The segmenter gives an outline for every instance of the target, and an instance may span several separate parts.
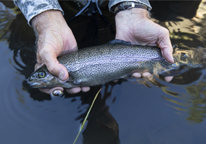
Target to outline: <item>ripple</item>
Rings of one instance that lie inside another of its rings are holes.
[[[4,71],[1,71],[1,75],[6,75],[1,80],[1,89],[0,106],[1,124],[0,135],[6,135],[2,138],[3,142],[10,143],[15,143],[15,139],[20,143],[30,143],[33,139],[33,143],[46,142],[49,138],[50,143],[54,144],[59,142],[66,143],[62,141],[66,141],[71,144],[79,127],[80,120],[76,121],[75,118],[79,116],[77,107],[81,104],[81,100],[77,96],[76,101],[71,102],[70,98],[65,99],[63,98],[49,100],[39,101],[33,100],[30,95],[27,91],[23,90],[22,83],[25,79],[24,76],[20,75],[15,68],[11,65],[5,63]],[[11,134],[14,139],[8,139]],[[66,137],[69,133],[70,137]]]

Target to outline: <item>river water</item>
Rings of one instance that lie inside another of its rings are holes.
[[[48,95],[42,93],[37,89],[33,89],[28,86],[25,80],[34,71],[35,57],[35,37],[32,29],[28,25],[22,14],[14,6],[12,2],[1,1],[0,6],[0,64],[1,68],[0,75],[1,80],[0,85],[1,94],[0,99],[0,144],[7,144],[19,143],[24,144],[41,144],[45,143],[54,144],[72,144],[79,130],[80,126],[93,99],[98,90],[102,87],[103,88],[94,105],[84,129],[77,142],[79,144],[153,144],[203,144],[206,140],[205,134],[206,130],[205,115],[206,117],[206,69],[193,69],[179,76],[175,76],[171,82],[167,83],[161,78],[154,78],[129,81],[121,81],[117,83],[110,83],[104,86],[92,87],[88,93],[81,93],[74,95],[65,94],[63,97],[52,98]],[[200,1],[181,1],[177,2],[161,1],[151,1],[154,10],[152,12],[153,16],[152,20],[169,29],[171,38],[173,44],[179,44],[181,48],[188,48],[201,46],[205,48],[206,40],[206,0]],[[105,43],[115,38],[108,27],[100,17],[95,14],[92,16],[80,16],[69,23],[74,33],[80,48],[92,45]],[[70,13],[65,12],[65,18],[70,19],[82,5],[71,2],[68,4],[64,1],[61,3],[63,8],[68,8]],[[106,12],[103,4],[102,11],[112,26],[114,23],[114,16]]]

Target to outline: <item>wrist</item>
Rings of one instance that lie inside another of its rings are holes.
[[[139,23],[143,20],[148,19],[148,12],[146,10],[137,8],[133,8],[131,9],[127,9],[129,10],[120,11],[115,17],[116,28],[117,32],[120,27],[122,30],[123,26],[125,29],[126,27],[131,28],[133,27],[133,24],[135,24]]]
[[[134,41],[132,37],[133,36],[134,28],[135,30],[137,26],[140,26],[142,21],[148,20],[148,11],[143,9],[135,8],[131,8],[133,9],[129,9],[118,12],[116,16],[115,15],[116,32],[116,38],[120,39],[129,40],[127,39]]]
[[[147,10],[138,8],[131,8],[133,9],[128,9],[121,11],[116,14],[115,19],[116,21],[120,19],[123,20],[127,20],[127,21],[134,20],[130,18],[135,18],[135,20],[139,19],[140,20],[144,18],[148,18],[149,17],[148,14],[149,12]]]
[[[61,11],[55,10],[47,10],[49,11],[44,11],[46,12],[41,13],[33,18],[31,22],[33,28],[38,34],[47,30],[53,27],[58,26],[67,26],[66,22],[63,16]]]
[[[77,44],[74,36],[71,30],[67,24],[61,12],[62,11],[52,10],[48,10],[50,11],[46,11],[34,17],[31,22],[32,22],[32,26],[35,32],[37,39],[38,39],[38,48],[44,48],[44,46],[39,46],[40,44],[43,45],[44,45],[45,42],[50,41],[50,43],[53,43],[53,46],[62,51],[60,52],[67,51],[71,51],[76,50],[76,48]]]
[[[111,12],[112,10],[115,14],[115,16],[118,12],[134,8],[143,9],[147,10],[149,12],[151,9],[152,8],[143,3],[131,1],[123,1],[125,2],[121,2],[115,5],[111,8]]]

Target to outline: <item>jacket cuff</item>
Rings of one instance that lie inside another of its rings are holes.
[[[111,9],[113,6],[119,3],[128,1],[141,3],[142,4],[148,7],[149,11],[152,9],[151,4],[150,6],[149,0],[110,0],[109,3],[109,5],[108,6],[110,11],[113,12]]]
[[[45,11],[50,10],[58,10],[62,12],[63,14],[63,11],[58,1],[59,0],[13,0],[15,5],[19,8],[27,20],[29,25],[31,26],[31,19],[37,15]]]

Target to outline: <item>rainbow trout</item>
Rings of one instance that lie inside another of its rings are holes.
[[[190,50],[185,50],[175,49],[173,55],[174,59],[174,63],[172,64],[168,62],[162,57],[160,49],[156,47],[150,46],[135,45],[131,45],[131,43],[119,40],[114,40],[106,44],[78,50],[77,52],[70,53],[66,55],[59,57],[58,61],[66,67],[69,74],[69,80],[63,81],[54,76],[50,74],[45,66],[43,66],[34,72],[27,80],[30,85],[35,88],[49,88],[58,86],[66,88],[70,88],[80,86],[94,86],[104,84],[110,81],[126,77],[130,75],[135,72],[149,72],[156,75],[171,76],[177,75],[182,73],[191,68],[196,68],[200,67],[205,66],[205,51],[203,48],[199,48]]]

